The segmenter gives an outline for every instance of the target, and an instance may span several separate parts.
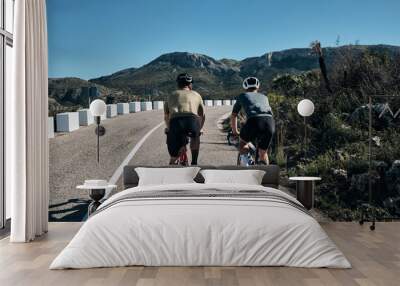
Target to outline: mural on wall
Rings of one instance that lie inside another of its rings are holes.
[[[268,95],[276,117],[278,127],[272,150],[273,162],[281,166],[283,175],[293,175],[299,173],[319,175],[324,178],[318,189],[317,206],[328,213],[334,219],[355,219],[358,214],[357,206],[363,201],[368,201],[368,95],[385,93],[390,94],[397,94],[400,85],[397,71],[400,67],[399,48],[380,46],[346,46],[326,49],[325,59],[328,64],[331,91],[327,91],[318,63],[318,58],[312,54],[310,49],[276,52],[268,55],[269,61],[264,61],[264,56],[252,59],[252,65],[245,60],[233,67],[204,55],[185,53],[177,53],[161,56],[148,65],[128,73],[118,72],[112,75],[86,81],[74,79],[75,83],[71,84],[71,79],[50,79],[49,86],[50,105],[49,112],[64,111],[76,111],[86,107],[91,99],[100,98],[111,104],[145,101],[150,97],[153,101],[163,101],[164,97],[175,88],[174,75],[183,71],[188,71],[201,80],[194,86],[199,90],[210,91],[202,93],[204,99],[232,99],[241,92],[240,85],[243,76],[250,73],[245,69],[253,69],[253,73],[264,83],[263,89]],[[399,194],[400,182],[400,129],[400,97],[386,102],[379,98],[373,104],[373,162],[376,169],[374,176],[374,188],[382,216],[399,214],[400,208]],[[299,101],[305,98],[311,99],[316,107],[315,113],[309,120],[309,145],[308,156],[305,161],[302,144],[303,128],[296,107]],[[229,133],[229,123],[225,121],[225,131]],[[167,161],[151,162],[163,166]],[[53,100],[59,106],[54,110]],[[116,111],[108,117],[118,116]],[[75,123],[77,129],[79,117]]]
[[[271,51],[240,60],[230,59],[216,59],[208,55],[189,52],[172,52],[161,54],[140,66],[132,66],[93,77],[80,78],[72,74],[65,77],[49,77],[50,174],[51,202],[50,216],[52,220],[80,220],[87,207],[87,193],[74,188],[86,179],[105,179],[121,187],[120,172],[122,163],[150,165],[168,165],[168,156],[163,125],[163,101],[176,87],[176,77],[179,73],[186,72],[194,76],[194,89],[201,94],[207,107],[205,128],[200,153],[199,164],[236,164],[236,148],[227,144],[226,136],[230,131],[228,115],[232,108],[233,101],[242,91],[242,80],[248,76],[256,76],[261,82],[261,91],[268,95],[276,123],[276,132],[270,152],[271,162],[281,166],[282,186],[293,187],[287,177],[295,175],[317,175],[323,178],[318,184],[315,206],[326,216],[335,220],[355,220],[359,217],[361,204],[368,201],[369,165],[369,113],[368,96],[376,94],[399,95],[388,98],[374,98],[372,105],[372,174],[373,199],[379,217],[400,216],[400,111],[400,47],[388,45],[340,45],[339,35],[335,47],[322,48],[318,41],[312,43],[311,47]],[[100,141],[100,163],[97,163],[95,126],[93,117],[88,110],[90,102],[101,98],[107,105],[106,114],[100,119],[106,130]],[[298,103],[304,99],[310,99],[315,105],[314,114],[307,119],[307,146],[304,146],[304,122],[297,110]],[[49,32],[49,39],[55,36]]]

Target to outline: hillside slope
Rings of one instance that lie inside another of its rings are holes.
[[[226,59],[217,60],[205,55],[182,52],[171,53],[162,55],[151,62],[139,68],[135,68],[122,71],[106,76],[90,80],[90,82],[109,87],[127,90],[135,94],[145,95],[154,99],[162,99],[170,92],[175,89],[175,77],[182,72],[187,72],[193,75],[195,80],[195,88],[206,98],[216,98],[235,97],[241,90],[241,83],[244,78],[251,75],[258,77],[266,89],[277,74],[298,73],[319,68],[318,58],[308,49],[293,49],[265,54],[259,57],[248,58],[241,61]],[[323,49],[328,67],[340,57],[349,52],[356,56],[366,49],[374,51],[384,51],[390,54],[400,53],[400,47],[381,45],[373,46],[347,46]]]
[[[78,78],[70,77],[65,78],[49,78],[49,115],[52,116],[59,112],[74,111],[80,108],[88,108],[89,102],[88,94],[84,92],[84,88],[97,87],[98,97],[106,101],[107,96],[113,98],[117,101],[127,101],[134,97],[128,92],[124,92],[123,90],[107,87]]]
[[[274,77],[280,74],[295,74],[319,68],[318,58],[309,49],[301,48],[268,53],[258,57],[247,58],[241,61],[230,59],[217,60],[206,55],[184,52],[176,52],[162,55],[140,68],[130,68],[119,71],[110,75],[104,76],[87,81],[76,78],[69,78],[49,79],[49,94],[50,104],[63,106],[65,108],[74,108],[87,105],[87,99],[81,96],[82,87],[97,86],[102,99],[111,94],[115,101],[126,101],[138,98],[144,98],[154,100],[162,100],[177,87],[175,81],[177,75],[183,71],[194,75],[194,88],[200,92],[205,99],[226,98],[233,98],[241,92],[241,83],[246,76],[256,76],[262,81],[262,90],[267,90]],[[367,49],[373,52],[384,52],[390,55],[400,54],[400,47],[383,45],[360,46],[346,46],[331,48],[325,48],[324,52],[328,68],[336,61],[344,56],[356,57]]]

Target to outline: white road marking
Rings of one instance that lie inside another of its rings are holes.
[[[143,136],[141,140],[137,143],[131,151],[120,165],[115,171],[110,180],[109,179],[109,184],[116,184],[123,172],[123,168],[127,165],[129,164],[129,163],[140,148],[148,138],[151,134],[164,124],[164,121],[160,123]],[[105,197],[108,198],[109,195],[111,191],[111,189],[107,189]]]

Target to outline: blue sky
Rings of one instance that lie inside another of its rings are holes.
[[[206,54],[217,59],[224,58],[242,59],[247,57],[258,56],[270,51],[301,47],[307,47],[312,40],[319,39],[324,46],[335,46],[336,37],[340,34],[341,44],[353,43],[358,40],[363,44],[385,44],[400,45],[400,0],[394,0],[248,0],[203,0],[199,1],[189,0],[181,1],[171,0],[47,0],[49,51],[49,77],[73,76],[88,79],[109,74],[125,68],[142,66],[162,54],[177,51],[186,51]]]

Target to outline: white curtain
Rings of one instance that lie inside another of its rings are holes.
[[[48,62],[47,39],[46,6],[45,0],[16,0],[15,7],[14,58],[15,62],[14,71],[13,93],[11,97],[6,99],[6,129],[6,167],[9,168],[6,174],[7,187],[11,187],[11,231],[10,242],[28,242],[48,231],[48,139],[47,135],[48,99]]]

